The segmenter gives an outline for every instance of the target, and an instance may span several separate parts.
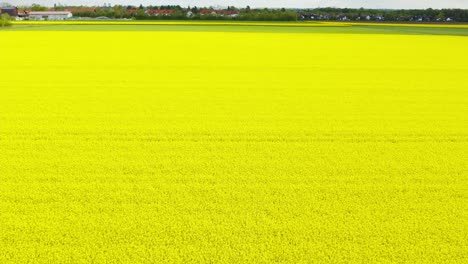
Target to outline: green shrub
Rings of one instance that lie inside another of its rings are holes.
[[[3,14],[1,15],[0,16],[0,27],[11,26],[11,22],[12,18],[7,14]]]

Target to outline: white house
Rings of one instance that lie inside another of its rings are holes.
[[[66,20],[72,17],[72,13],[67,11],[31,11],[33,12],[29,12],[29,20]]]

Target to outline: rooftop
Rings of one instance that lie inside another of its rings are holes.
[[[64,11],[33,11],[28,13],[31,15],[67,15],[71,13],[72,12]]]

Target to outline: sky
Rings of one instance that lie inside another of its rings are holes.
[[[128,5],[164,5],[199,6],[225,6],[229,5],[233,6],[242,7],[249,5],[252,7],[276,7],[307,8],[324,7],[375,8],[404,9],[417,8],[415,9],[436,8],[461,8],[468,9],[468,0],[0,0],[0,2],[7,2],[16,5],[29,5],[34,3],[44,5],[51,6],[55,3],[65,5],[102,5],[106,3]]]

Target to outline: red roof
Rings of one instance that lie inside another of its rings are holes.
[[[204,14],[210,14],[214,12],[214,10],[210,10],[204,9],[199,11],[201,12],[199,13]]]
[[[173,13],[174,10],[162,9],[154,9],[152,10],[146,10],[147,14],[169,14]]]

